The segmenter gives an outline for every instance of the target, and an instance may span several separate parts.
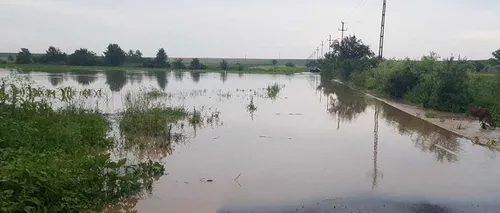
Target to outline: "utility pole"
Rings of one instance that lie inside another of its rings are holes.
[[[324,57],[324,43],[325,42],[321,41],[321,54],[322,52],[321,57]]]
[[[384,38],[385,25],[386,9],[386,0],[383,0],[382,18],[381,23],[380,37],[379,46],[379,55],[378,55],[381,60],[383,58],[383,54]]]
[[[320,57],[319,54],[319,45],[316,50],[317,54],[317,59],[318,61]]]
[[[332,43],[331,34],[329,36],[328,43],[329,41],[328,52],[331,53],[331,47]]]
[[[349,29],[344,28],[345,22],[343,21],[341,21],[342,25],[342,28],[337,30],[341,31],[341,42],[343,40],[344,36],[344,32],[348,30]]]

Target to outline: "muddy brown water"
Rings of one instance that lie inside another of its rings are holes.
[[[303,205],[338,199],[369,197],[397,202],[454,203],[469,207],[497,205],[500,200],[500,153],[475,145],[467,140],[336,83],[321,80],[319,76],[310,74],[280,75],[198,73],[95,72],[58,73],[26,72],[39,85],[49,88],[68,86],[83,88],[103,89],[108,99],[100,102],[99,107],[107,115],[114,115],[123,110],[123,98],[126,93],[152,87],[176,94],[169,102],[190,108],[203,106],[220,111],[220,123],[216,125],[206,125],[195,130],[186,128],[187,139],[163,150],[149,150],[148,154],[132,153],[136,150],[111,150],[112,154],[121,157],[159,160],[164,163],[167,174],[155,180],[152,190],[118,205],[109,208],[106,212],[165,212],[180,213],[201,212],[294,212],[303,210]],[[275,98],[266,97],[267,92],[261,88],[277,83],[283,87]],[[246,108],[252,97],[257,110],[252,113]],[[310,212],[328,212],[333,209],[331,205],[324,211],[310,210]],[[0,69],[0,76],[8,75],[9,71]],[[495,207],[480,212],[496,212]]]

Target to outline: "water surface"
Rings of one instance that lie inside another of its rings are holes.
[[[362,200],[363,204],[369,205],[371,200],[383,200],[389,207],[393,203],[432,203],[452,210],[456,206],[469,212],[497,212],[500,198],[500,161],[498,153],[479,146],[475,146],[469,141],[338,84],[321,80],[319,76],[310,74],[278,75],[194,73],[101,72],[53,73],[29,72],[22,75],[30,75],[37,84],[50,88],[66,86],[101,89],[107,94],[107,100],[99,102],[99,107],[105,114],[116,115],[123,110],[123,100],[126,92],[137,92],[146,88],[156,88],[174,95],[167,101],[174,105],[182,105],[189,108],[203,106],[220,112],[220,122],[195,129],[186,128],[187,139],[162,150],[151,150],[147,153],[136,153],[132,150],[111,150],[118,157],[127,157],[139,160],[152,159],[164,162],[167,174],[159,178],[155,183],[152,191],[140,197],[128,199],[126,203],[109,208],[108,212],[166,212],[177,213],[196,212],[307,212],[334,212],[331,204],[319,204],[345,198],[352,207],[354,200]],[[265,88],[275,82],[282,87],[277,97],[268,97]],[[256,107],[256,111],[251,112],[246,108],[252,98]],[[0,76],[8,75],[10,71],[0,70]]]

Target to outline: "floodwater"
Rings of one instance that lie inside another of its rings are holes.
[[[149,153],[127,153],[135,150],[120,151],[112,150],[112,154],[127,157],[159,160],[164,163],[167,174],[159,178],[153,185],[153,189],[139,197],[127,199],[125,203],[108,208],[107,212],[167,212],[171,213],[238,212],[492,212],[500,212],[500,153],[475,145],[469,141],[380,102],[360,94],[334,82],[322,81],[319,76],[310,74],[278,75],[194,73],[97,72],[58,73],[29,72],[22,75],[30,75],[37,84],[50,88],[65,86],[84,88],[102,89],[107,95],[107,101],[100,103],[99,107],[104,113],[112,115],[120,112],[125,94],[153,87],[174,94],[170,102],[190,108],[203,106],[220,112],[220,121],[215,125],[205,125],[201,128],[186,130],[187,139],[173,145],[166,150],[153,150]],[[268,97],[265,88],[275,83],[279,84],[281,89],[276,97]],[[252,98],[256,111],[248,110],[248,106]],[[8,75],[9,71],[0,70],[0,77]]]

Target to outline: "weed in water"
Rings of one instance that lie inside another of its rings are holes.
[[[273,99],[273,100],[276,99],[281,89],[280,85],[276,84],[278,83],[273,83],[275,84],[269,85],[266,89],[268,98]]]
[[[78,108],[66,108],[54,109],[53,103],[67,102],[80,93],[73,89],[50,90],[34,87],[30,82],[19,82],[3,79],[0,88],[1,93],[0,110],[0,180],[0,211],[5,212],[90,212],[102,210],[105,206],[117,202],[126,197],[134,196],[150,186],[152,176],[163,174],[164,170],[163,165],[151,161],[146,163],[135,165],[127,165],[127,160],[112,161],[108,154],[97,154],[104,148],[110,147],[113,143],[107,136],[109,127],[108,122],[98,111]]]

